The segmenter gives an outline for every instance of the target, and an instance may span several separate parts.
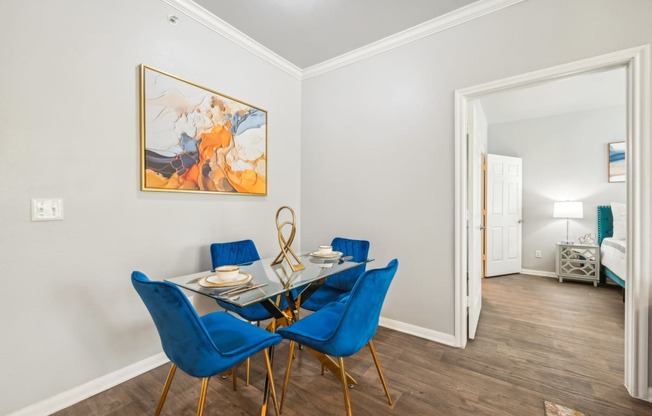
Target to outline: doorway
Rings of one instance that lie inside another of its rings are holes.
[[[473,99],[486,94],[562,78],[578,74],[623,66],[627,68],[628,87],[627,122],[627,196],[628,232],[631,247],[627,253],[627,268],[630,273],[625,308],[625,369],[624,384],[632,396],[648,400],[648,321],[650,278],[652,270],[650,258],[642,253],[651,253],[652,193],[652,173],[649,168],[649,162],[652,158],[652,150],[650,144],[649,83],[649,46],[643,46],[555,67],[456,91],[456,133],[455,144],[456,156],[455,287],[456,291],[455,328],[455,338],[458,346],[465,347],[468,334],[468,322],[472,316],[480,313],[469,304],[469,288],[474,277],[469,274],[469,243],[468,238],[469,216],[469,187],[474,186],[468,176],[468,153],[467,135],[472,114],[470,103]]]

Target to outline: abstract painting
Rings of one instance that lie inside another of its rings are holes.
[[[608,143],[608,153],[609,157],[608,164],[608,178],[609,182],[625,182],[626,172],[625,145],[625,141],[621,142]]]
[[[267,112],[256,107],[145,65],[140,65],[141,177],[141,189],[149,191],[165,191],[260,195],[267,195]]]

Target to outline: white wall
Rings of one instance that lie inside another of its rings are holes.
[[[277,248],[274,214],[280,205],[294,206],[300,218],[300,81],[270,65],[157,0],[24,2],[0,0],[4,21],[0,28],[0,166],[0,262],[2,269],[0,296],[0,414],[5,414],[60,393],[160,352],[160,343],[151,319],[130,284],[130,271],[138,269],[157,279],[210,269],[209,242],[253,237],[263,255],[273,256]],[[210,195],[140,192],[139,187],[138,66],[142,62],[266,109],[269,113],[268,146],[268,197]],[[30,223],[30,201],[32,197],[63,197],[65,206],[64,222]],[[166,22],[168,14],[178,14],[182,20],[177,27]]]
[[[402,262],[382,315],[444,334],[453,334],[453,117],[453,90],[646,43],[652,41],[652,3],[647,0],[531,0],[301,83],[184,16],[177,27],[167,24],[167,15],[179,13],[157,0],[90,2],[68,0],[33,3],[0,0],[5,19],[0,29],[3,41],[0,45],[0,225],[0,260],[3,266],[0,295],[0,392],[0,411],[3,415],[160,352],[157,336],[144,308],[129,284],[129,272],[138,268],[156,279],[209,268],[207,246],[211,241],[250,237],[256,240],[264,257],[275,254],[274,212],[283,203],[299,209],[303,247],[312,247],[337,235],[371,239],[374,268],[397,256]],[[143,62],[269,110],[269,195],[263,198],[139,192],[139,163],[137,65]],[[28,218],[30,197],[64,197],[67,218],[63,222],[31,223]]]
[[[454,333],[454,90],[652,42],[652,2],[645,0],[529,0],[492,14],[305,81],[303,85],[302,161],[302,240],[305,246],[313,246],[336,234],[367,238],[372,241],[371,253],[379,266],[397,256],[401,265],[384,307],[382,316],[445,334]]]
[[[566,238],[566,220],[552,218],[553,202],[571,200],[583,202],[584,218],[570,220],[569,239],[578,242],[578,236],[597,232],[597,205],[608,205],[611,201],[626,202],[626,183],[609,183],[607,177],[608,161],[608,143],[625,140],[626,135],[626,109],[624,105],[605,109],[585,111],[499,124],[489,125],[489,153],[523,158],[523,218],[522,267],[526,269],[549,272],[555,272],[555,243]],[[535,250],[541,250],[542,258],[535,258]]]

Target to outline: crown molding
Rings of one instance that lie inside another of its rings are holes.
[[[173,7],[203,25],[261,58],[271,64],[298,79],[302,79],[302,70],[298,67],[262,45],[204,8],[190,0],[160,0]]]
[[[160,0],[176,9],[203,25],[294,77],[301,80],[317,76],[409,43],[454,27],[486,15],[522,2],[526,0],[481,0],[385,38],[318,64],[302,69],[267,48],[191,0]]]
[[[486,15],[519,3],[526,0],[481,0],[461,8],[390,36],[334,58],[307,68],[303,69],[303,79],[314,77],[387,51],[406,44],[451,28]]]

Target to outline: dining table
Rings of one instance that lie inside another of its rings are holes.
[[[268,258],[242,264],[238,264],[243,283],[237,285],[219,284],[213,285],[215,270],[206,271],[164,279],[183,289],[240,307],[245,307],[258,303],[270,312],[272,319],[266,329],[273,331],[280,326],[288,326],[299,319],[300,304],[307,299],[332,276],[371,261],[361,262],[352,261],[350,256],[324,256],[315,252],[299,255],[303,268],[295,271],[285,262],[273,264],[276,259]],[[328,369],[334,374],[340,374],[339,364],[329,356],[309,348],[303,348],[320,361],[323,367]],[[266,414],[269,382],[266,378],[261,416]],[[357,381],[346,372],[347,383],[356,386]],[[273,360],[273,347],[269,353]],[[281,303],[281,299],[286,299],[286,304]]]

